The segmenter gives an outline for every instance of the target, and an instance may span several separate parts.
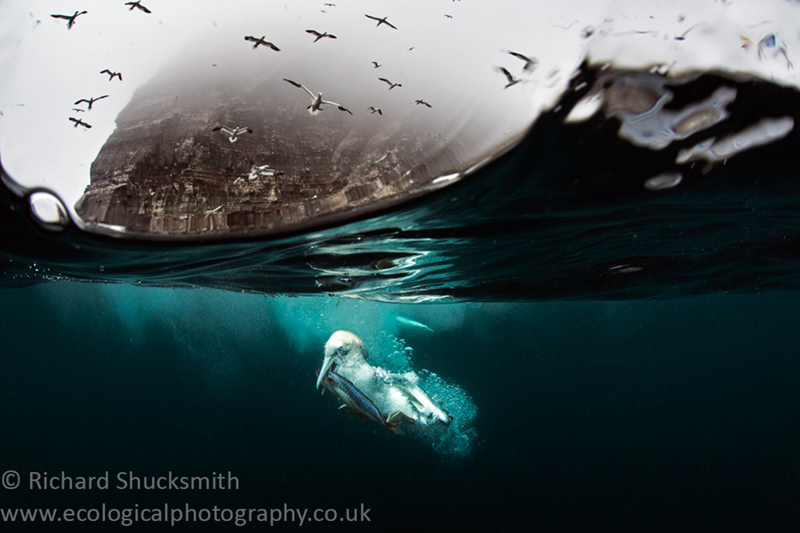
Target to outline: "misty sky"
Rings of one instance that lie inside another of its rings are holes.
[[[18,182],[28,187],[43,186],[56,190],[71,210],[89,181],[90,164],[114,128],[114,119],[130,100],[134,90],[178,58],[186,58],[187,68],[234,65],[241,59],[302,83],[361,114],[369,104],[395,111],[421,97],[435,106],[430,112],[446,135],[469,130],[483,141],[473,144],[476,156],[520,135],[543,108],[555,103],[590,46],[591,57],[627,66],[641,66],[661,62],[679,67],[694,65],[754,71],[765,77],[797,86],[797,76],[781,57],[759,57],[754,48],[743,50],[740,34],[757,40],[772,31],[793,57],[797,36],[798,6],[785,0],[739,2],[661,1],[607,2],[564,0],[557,3],[531,0],[333,0],[335,7],[323,6],[327,1],[230,0],[142,0],[153,14],[127,10],[123,0],[0,0],[0,155],[5,170]],[[533,73],[522,73],[523,62],[503,52],[511,49],[537,58],[540,64]],[[252,49],[244,35],[265,36],[282,50]],[[76,10],[87,10],[71,30],[49,14],[71,14]],[[77,99],[109,94],[84,113],[72,111]],[[498,65],[527,80],[508,89]],[[339,37],[315,43],[305,29],[331,32]],[[381,26],[366,18],[365,14],[387,17],[397,30]],[[377,78],[383,76],[404,85],[390,92]],[[98,73],[105,68],[123,73],[123,82]],[[70,116],[90,122],[92,129],[74,128]],[[304,98],[303,92],[287,85],[283,90]],[[582,34],[588,26],[595,30],[590,39]],[[683,41],[672,39],[691,28]],[[384,66],[372,69],[373,59]]]

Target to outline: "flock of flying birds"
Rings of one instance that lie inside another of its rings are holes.
[[[286,82],[305,91],[311,99],[311,103],[307,107],[309,114],[315,115],[323,111],[323,106],[333,106],[342,111],[353,115],[352,111],[341,104],[328,100],[323,99],[323,94],[319,92],[315,93],[299,82],[284,78]],[[248,128],[223,126],[217,126],[211,131],[220,131],[228,136],[230,143],[236,142],[239,136],[245,133],[252,133],[252,129]],[[263,46],[276,52],[281,52],[280,48],[272,42],[266,40],[266,36],[257,37],[252,35],[246,35],[243,40],[253,43],[253,49]],[[505,50],[509,55],[524,61],[523,72],[531,72],[537,67],[537,60],[517,52]],[[87,108],[72,107],[76,113],[90,111],[94,103],[109,96],[103,95],[98,97],[82,98],[75,102],[75,107],[86,102]],[[85,11],[75,11],[72,15],[58,14],[50,14],[53,18],[67,20],[67,30],[74,26],[78,17],[89,13]],[[507,79],[506,89],[526,80],[512,74],[506,67],[496,67]],[[380,17],[365,13],[365,17],[376,22],[376,27],[385,26],[396,31],[398,27],[391,23],[386,16]],[[323,39],[337,39],[337,35],[312,29],[308,29],[304,31],[314,37],[314,44]],[[131,12],[136,9],[146,14],[152,13],[147,7],[141,4],[141,0],[124,2]],[[378,81],[388,84],[388,91],[404,86],[400,83],[392,81],[385,77],[379,77]],[[69,117],[75,128],[80,126],[86,129],[92,128],[90,124],[76,117]],[[104,69],[99,73],[109,75],[109,82],[117,78],[122,82],[122,73]],[[370,105],[367,109],[369,113],[383,115],[383,109]],[[422,99],[416,99],[414,105],[421,105],[429,108],[433,107],[430,103]],[[376,61],[372,61],[373,68],[377,69],[383,66]],[[325,3],[325,7],[336,7],[334,3]],[[445,16],[452,19],[450,15]]]
[[[84,103],[88,104],[86,109],[75,107],[71,109],[76,113],[81,113],[89,111],[93,108],[93,104],[97,101],[108,97],[108,94],[96,97],[83,98],[76,101],[73,105],[78,106]],[[50,14],[51,18],[62,19],[67,21],[67,29],[71,29],[76,23],[77,18],[89,12],[88,11],[75,11],[72,15],[58,14]],[[141,4],[141,0],[127,2],[123,5],[129,6],[129,11],[137,9],[147,14],[152,13],[149,9]],[[93,126],[79,118],[69,116],[68,120],[74,123],[75,128],[80,126],[85,129],[89,129]],[[109,75],[109,82],[117,78],[122,82],[122,73],[113,71],[109,69],[104,69],[99,73]]]

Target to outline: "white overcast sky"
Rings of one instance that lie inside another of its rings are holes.
[[[344,70],[376,60],[385,65],[368,76],[379,74],[403,82],[406,98],[434,100],[444,129],[481,129],[486,139],[484,150],[520,135],[542,110],[555,103],[587,52],[596,62],[613,61],[617,66],[639,67],[662,63],[679,68],[718,68],[749,72],[797,87],[797,73],[779,54],[759,57],[756,48],[742,49],[742,35],[756,41],[773,32],[792,60],[800,40],[800,4],[789,0],[629,0],[625,1],[559,0],[332,0],[336,7],[323,6],[329,0],[142,0],[153,14],[127,10],[124,0],[0,0],[0,157],[7,174],[26,187],[48,187],[60,195],[71,211],[89,181],[90,165],[115,126],[114,119],[130,100],[133,91],[178,57],[198,57],[195,48],[202,47],[202,60],[222,64],[231,60],[231,49],[249,50],[243,35],[263,35],[280,47],[281,72],[318,90],[311,82]],[[537,57],[541,64],[525,83],[504,91],[504,77],[494,69],[499,64],[520,75],[522,63],[502,51],[509,49]],[[90,112],[72,113],[73,103],[80,98],[110,94]],[[49,14],[71,14],[77,10],[87,10],[71,30]],[[335,33],[338,40],[314,44],[307,28]],[[399,30],[377,27],[365,15],[386,16]],[[80,117],[93,125],[91,131],[73,127],[68,116]],[[123,72],[123,83],[98,73],[104,68]],[[325,94],[348,106],[350,94]],[[590,25],[595,31],[591,39],[582,38],[581,31]],[[682,42],[671,38],[692,28]]]

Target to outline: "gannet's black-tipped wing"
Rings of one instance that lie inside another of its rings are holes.
[[[238,133],[235,129],[227,127],[228,126],[217,126],[213,128],[212,127],[212,131],[221,131],[226,134],[230,136],[234,136]]]
[[[308,29],[304,31],[307,33],[312,34],[318,37],[318,38],[323,36],[323,34],[319,32],[312,29]]]
[[[521,60],[526,61],[522,71],[530,71],[534,69],[538,62],[537,58],[531,58],[523,54],[510,50],[506,50],[505,52]]]
[[[312,98],[316,98],[316,95],[306,87],[303,85],[297,82],[287,79],[284,78],[283,80],[293,85],[298,88],[301,88],[307,92]]]
[[[432,105],[421,99],[419,99],[415,101],[416,106],[417,105],[422,105],[432,108]]]
[[[51,14],[50,16],[53,18],[68,20],[72,20],[75,18],[74,16],[58,14]]]
[[[253,42],[258,43],[263,39],[263,37],[260,39],[249,35],[244,37],[244,40]]]
[[[527,62],[531,62],[535,61],[521,53],[520,53],[508,50],[505,52],[517,58]]]
[[[322,100],[320,104],[325,104],[335,106],[340,110],[344,111],[352,115],[353,113],[348,109],[343,106],[342,105],[335,102]]]
[[[235,136],[241,135],[245,133],[253,133],[253,130],[250,128],[244,128],[240,127],[239,129],[238,127],[234,133]]]
[[[391,86],[393,83],[389,80],[385,78],[378,78],[379,80],[384,82]]]
[[[266,42],[265,44],[275,51],[280,51],[280,47],[279,49],[277,46],[270,42]]]
[[[113,74],[109,69],[105,69],[99,72],[102,74],[107,74],[111,75]]]
[[[79,104],[84,102],[88,104],[91,101],[88,99],[81,99],[77,101],[72,105],[79,105]]]

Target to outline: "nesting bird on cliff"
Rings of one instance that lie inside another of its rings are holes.
[[[315,43],[321,39],[326,37],[329,38],[334,39],[338,39],[335,35],[327,33],[328,32],[321,33],[317,31],[312,29],[309,29],[305,32],[316,36],[315,40],[314,41]]]
[[[315,115],[322,111],[321,106],[324,105],[331,105],[335,106],[340,110],[348,113],[352,115],[351,111],[340,104],[330,101],[326,101],[322,99],[322,93],[315,94],[305,86],[297,82],[287,79],[283,80],[298,88],[302,89],[312,98],[312,102],[307,108],[310,115]]]
[[[94,98],[95,97],[91,97],[88,99],[81,99],[75,102],[74,105],[77,105],[85,101],[88,105],[88,110],[91,110],[92,108],[93,103],[101,99],[107,98],[109,96],[107,95],[102,95],[102,96]]]
[[[234,143],[238,140],[238,136],[247,133],[253,133],[252,129],[248,127],[242,127],[232,128],[225,126],[217,126],[212,129],[212,131],[221,131],[230,137],[228,139],[230,143]]]
[[[70,30],[75,23],[78,16],[89,13],[86,11],[75,11],[74,15],[52,14],[51,13],[51,17],[61,19],[67,20],[67,26]]]
[[[136,8],[142,11],[147,14],[150,14],[151,12],[149,9],[142,5],[140,0],[135,1],[127,2],[125,4],[126,6],[130,6],[129,11],[131,11],[135,8]]]
[[[281,51],[278,47],[271,42],[266,41],[264,36],[257,38],[253,36],[245,36],[243,40],[254,42],[253,49],[256,49],[259,45],[263,45],[268,47],[275,51]]]

